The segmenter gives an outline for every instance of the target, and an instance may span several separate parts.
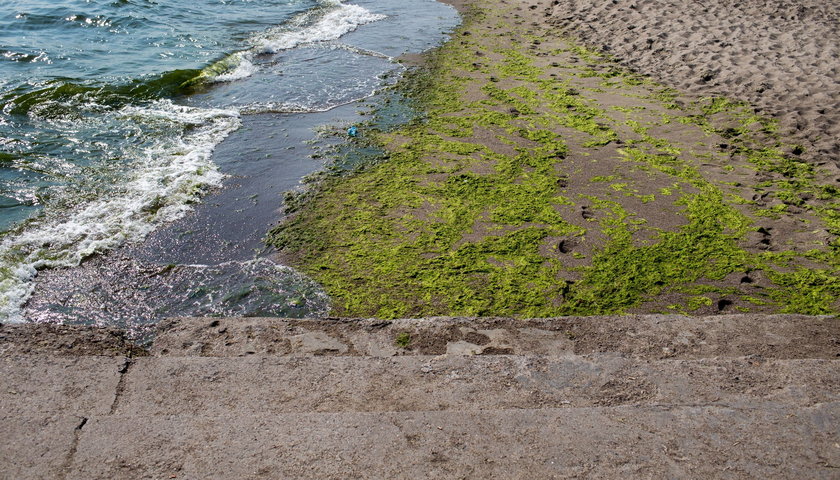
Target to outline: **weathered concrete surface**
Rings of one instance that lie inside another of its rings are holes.
[[[469,357],[464,356],[371,358],[359,357],[201,358],[145,358],[137,360],[126,377],[117,414],[170,415],[179,414],[224,415],[230,413],[261,412],[267,414],[317,412],[362,412],[519,409],[635,405],[725,405],[754,401],[801,406],[840,401],[840,360],[783,360],[765,361],[749,359],[657,360],[637,360],[614,356],[600,355],[580,357],[491,356]]]
[[[4,414],[18,414],[40,412],[47,414],[76,414],[84,416],[109,413],[116,397],[117,388],[127,359],[123,357],[100,357],[86,356],[78,357],[43,355],[16,355],[12,356],[0,356],[0,403]]]
[[[413,354],[434,355],[450,353],[563,355],[611,352],[655,358],[692,358],[758,355],[768,358],[837,358],[840,354],[840,318],[828,316],[768,315],[745,314],[698,317],[667,315],[636,315],[613,317],[567,317],[548,319],[472,318],[437,318],[385,321],[374,319],[299,320],[238,318],[228,319],[174,319],[159,326],[157,338],[152,348],[153,355],[219,356],[262,355],[346,355],[385,356]],[[398,348],[394,341],[402,332],[411,335],[408,348]]]
[[[836,478],[840,460],[840,448],[837,444],[840,404],[826,404],[800,410],[760,405],[756,410],[710,407],[642,408],[630,407],[559,409],[376,413],[352,413],[200,416],[118,416],[94,418],[85,428],[67,479],[156,479],[165,478],[208,479],[296,478],[329,479],[506,478],[517,479],[554,478]]]
[[[0,418],[0,432],[2,432],[2,448],[0,448],[0,477],[4,480],[29,479],[61,479],[70,471],[81,426],[86,422],[85,418],[72,415],[34,413],[30,414],[4,414]]]
[[[384,322],[372,320],[184,319],[163,324],[149,356],[131,345],[119,331],[27,325],[0,326],[0,479],[288,478],[837,478],[840,467],[840,320],[832,317],[766,316],[702,317],[659,316],[528,320],[446,318]]]
[[[82,356],[87,355],[134,356],[145,355],[146,351],[130,341],[124,331],[114,328],[93,328],[82,326],[47,324],[6,324],[0,323],[0,354],[5,356],[19,354],[40,354]]]

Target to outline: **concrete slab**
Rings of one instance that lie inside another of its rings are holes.
[[[128,337],[125,331],[116,328],[96,327],[73,325],[23,323],[19,324],[0,323],[0,356],[43,354],[57,356],[63,355],[76,356],[136,356],[145,355],[146,351],[133,343]]]
[[[221,415],[231,412],[249,412],[269,415],[294,412],[374,412],[603,406],[632,405],[740,404],[757,401],[801,406],[840,400],[840,360],[758,360],[752,359],[642,360],[611,355],[595,355],[583,357],[492,356],[470,357],[457,356],[355,357],[251,357],[243,358],[149,357],[137,359],[126,376],[117,412],[156,415],[190,414]]]
[[[840,353],[840,318],[831,316],[769,315],[742,314],[701,317],[688,317],[676,315],[641,315],[539,319],[485,318],[448,317],[386,321],[374,319],[255,319],[251,318],[175,319],[160,324],[151,352],[159,356],[217,356],[274,355],[357,355],[380,356],[403,355],[440,355],[448,351],[466,354],[518,354],[557,355],[613,352],[649,358],[691,358],[758,355],[768,358],[837,358]]]
[[[142,478],[661,478],[835,478],[840,468],[840,371],[838,321],[836,317],[740,316],[695,318],[667,316],[575,318],[533,320],[460,318],[383,321],[367,320],[193,319],[163,325],[154,356],[128,358],[99,340],[97,329],[79,329],[77,342],[69,331],[49,331],[37,326],[0,330],[0,439],[0,479],[39,478],[129,479]],[[408,334],[408,347],[397,344],[396,337]]]
[[[835,478],[840,464],[840,404],[824,404],[805,409],[769,408],[743,410],[720,407],[640,408],[628,407],[489,411],[254,415],[114,416],[93,418],[84,429],[67,479],[130,479],[161,478],[241,479],[314,478],[322,479],[508,478]]]
[[[114,401],[117,388],[126,359],[122,357],[27,355],[0,356],[0,402],[4,414],[33,414],[37,412],[57,414],[75,414],[83,416],[108,413]]]
[[[45,415],[41,414],[29,415],[10,415],[5,413],[0,418],[0,436],[2,443],[0,450],[0,479],[7,480],[38,479],[61,479],[66,472],[66,468],[72,460],[71,456],[76,444],[78,428],[84,421],[82,417],[66,414]]]

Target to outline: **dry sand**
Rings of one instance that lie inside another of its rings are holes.
[[[840,165],[840,2],[836,0],[745,0],[736,2],[720,0],[554,0],[546,12],[547,19],[566,33],[612,55],[628,66],[682,91],[703,96],[725,96],[746,101],[778,119],[783,130],[805,145],[808,157],[814,162]]]

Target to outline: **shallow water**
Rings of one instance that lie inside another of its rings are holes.
[[[402,68],[392,57],[405,53],[422,51],[441,42],[459,20],[453,9],[431,0],[359,2],[271,0],[164,1],[124,0],[94,4],[78,0],[13,2],[0,16],[2,54],[0,80],[0,319],[56,320],[122,324],[150,322],[163,315],[215,314],[306,315],[325,311],[327,300],[293,270],[266,266],[262,247],[261,237],[278,217],[283,191],[296,187],[301,177],[321,167],[308,142],[320,124],[340,129],[359,120],[357,102],[396,79]],[[303,289],[312,302],[292,291],[285,303],[254,300],[265,290],[253,283],[253,292],[232,303],[215,301],[244,286],[224,279],[252,273],[256,264],[276,291]],[[143,295],[104,295],[94,285],[131,284],[140,276],[168,264],[167,287],[150,285]],[[205,286],[218,294],[187,309],[175,293]],[[156,314],[146,309],[131,319],[132,302],[157,303]],[[206,274],[221,264],[244,273]],[[100,302],[125,313],[101,315]],[[92,254],[117,250],[119,254],[88,260]],[[21,305],[35,291],[23,316]]]

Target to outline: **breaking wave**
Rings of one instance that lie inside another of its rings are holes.
[[[231,54],[207,67],[194,79],[192,83],[208,83],[233,81],[249,77],[258,70],[253,61],[256,56],[264,54],[273,54],[303,45],[336,40],[363,25],[385,19],[385,15],[373,13],[359,5],[345,4],[338,1],[323,1],[321,6],[298,15],[283,24],[252,37],[248,43],[252,45],[250,49]]]
[[[99,122],[126,125],[146,131],[146,145],[134,151],[127,149],[120,153],[129,156],[114,175],[112,188],[90,199],[84,198],[90,195],[84,184],[63,190],[64,202],[70,208],[50,209],[5,234],[0,241],[0,317],[12,321],[20,320],[20,308],[30,295],[34,287],[31,281],[39,269],[51,267],[68,267],[77,265],[86,257],[112,249],[126,242],[141,240],[159,224],[174,220],[184,215],[206,187],[220,185],[223,176],[210,159],[214,147],[241,124],[237,112],[218,109],[203,109],[176,105],[169,100],[158,100],[146,106],[129,105],[105,114]],[[74,196],[83,199],[74,206]]]

